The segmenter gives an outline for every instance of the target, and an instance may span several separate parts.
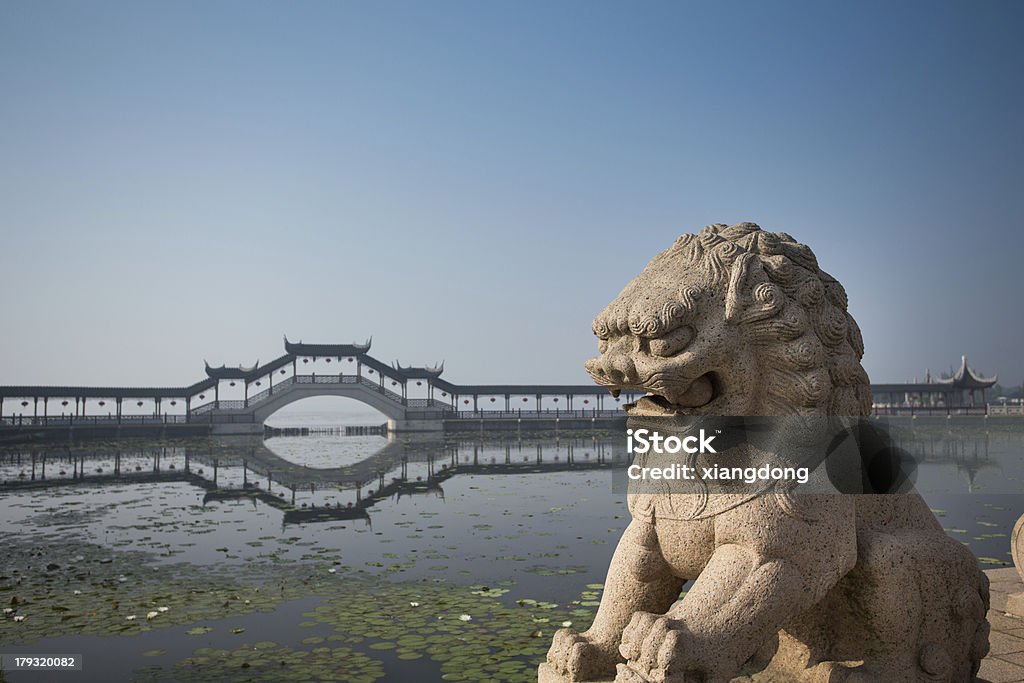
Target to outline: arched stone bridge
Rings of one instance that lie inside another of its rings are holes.
[[[248,367],[205,366],[207,378],[188,386],[163,388],[0,386],[0,415],[4,424],[38,426],[140,425],[207,425],[215,433],[248,433],[262,431],[264,422],[279,409],[295,401],[316,396],[336,396],[355,399],[381,412],[387,418],[390,432],[520,427],[524,422],[536,426],[585,426],[623,417],[619,405],[639,395],[626,393],[614,399],[596,385],[459,385],[442,378],[443,365],[417,367],[383,363],[369,354],[371,344],[318,344],[294,343],[284,338],[285,353],[270,363]]]

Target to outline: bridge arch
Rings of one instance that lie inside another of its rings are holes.
[[[272,415],[285,406],[303,399],[324,396],[334,396],[354,399],[380,412],[390,420],[403,420],[406,416],[406,410],[404,406],[380,393],[360,384],[292,384],[277,391],[249,409],[255,422],[262,424]]]

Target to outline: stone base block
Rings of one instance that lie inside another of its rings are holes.
[[[428,432],[443,432],[444,428],[444,423],[441,419],[422,420],[388,419],[388,429],[389,433]]]

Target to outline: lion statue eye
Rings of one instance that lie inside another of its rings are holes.
[[[609,339],[599,338],[598,341],[598,349],[599,353],[606,353],[609,347]]]
[[[695,336],[695,331],[691,326],[684,325],[670,331],[658,338],[649,340],[648,344],[650,355],[660,357],[668,357],[676,355],[686,348],[693,340]]]

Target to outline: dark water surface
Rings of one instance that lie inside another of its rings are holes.
[[[611,464],[625,465],[624,441],[614,434],[476,435],[443,441],[391,443],[380,437],[323,435],[252,441],[129,442],[52,447],[8,447],[0,456],[0,605],[0,652],[83,653],[84,673],[6,674],[6,680],[151,680],[532,681],[554,631],[564,623],[586,629],[598,604],[608,562],[628,518],[624,497],[611,493]],[[1009,565],[1008,535],[1024,506],[1024,432],[974,429],[951,442],[948,434],[914,430],[901,436],[900,445],[917,459],[918,484],[949,534],[969,546],[984,568]]]

